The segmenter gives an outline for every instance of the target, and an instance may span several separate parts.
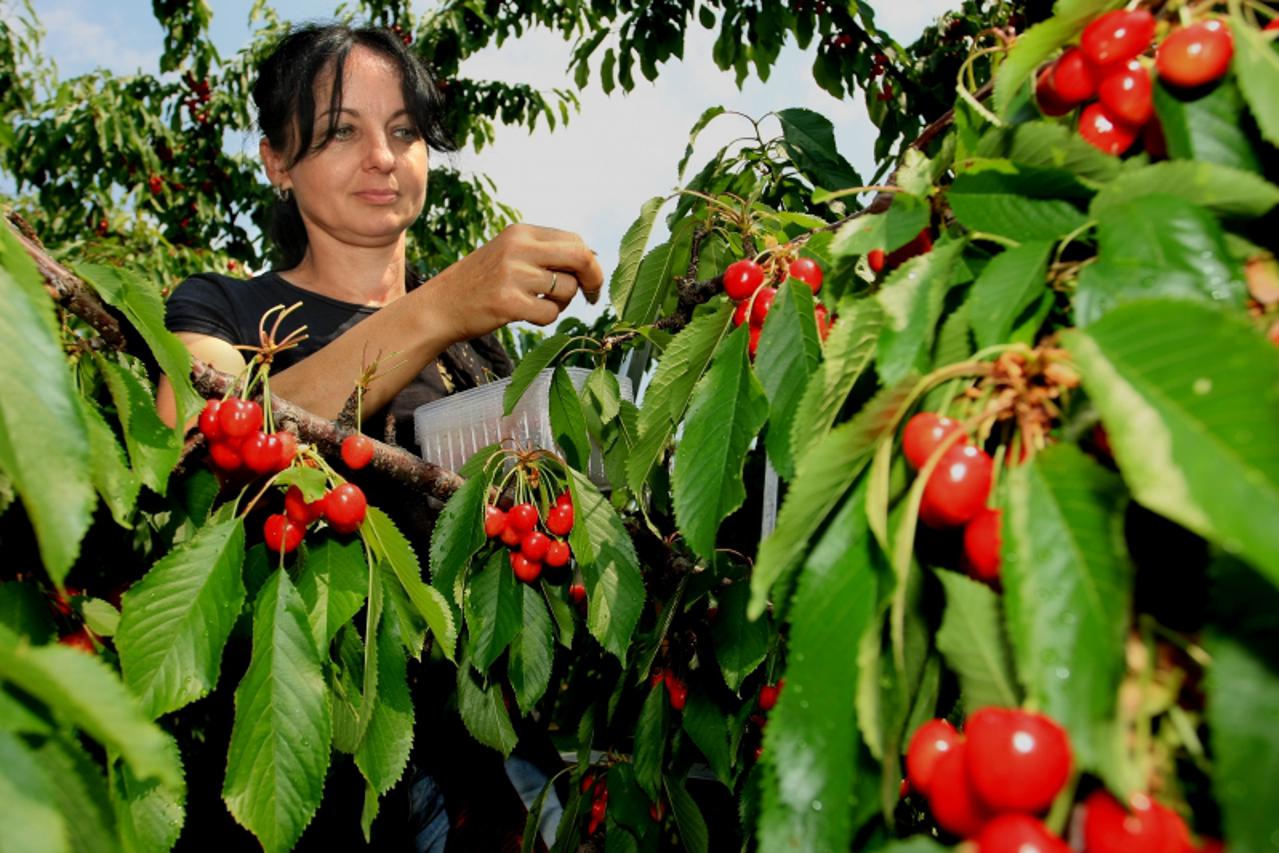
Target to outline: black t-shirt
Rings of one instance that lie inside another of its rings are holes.
[[[307,337],[299,346],[278,355],[272,370],[278,373],[309,356],[379,309],[333,299],[291,284],[273,270],[246,281],[214,273],[205,273],[186,279],[167,299],[166,325],[170,331],[206,334],[239,346],[259,344],[259,322],[264,313],[275,306],[303,303],[282,322],[276,338],[280,339],[305,324]],[[510,374],[513,362],[493,335],[488,335],[450,346],[437,360],[427,364],[417,377],[396,395],[385,412],[365,418],[366,431],[381,434],[415,453],[413,413],[417,407],[458,390],[464,390]],[[391,352],[382,355],[383,359],[393,359]],[[370,350],[369,359],[379,355]]]

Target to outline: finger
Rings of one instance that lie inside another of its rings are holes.
[[[552,300],[562,309],[567,306],[579,289],[578,279],[570,272],[563,270],[552,270],[550,280],[546,290],[541,294],[542,298]]]
[[[522,319],[539,326],[547,326],[554,322],[559,316],[561,306],[554,300],[526,294],[522,299]]]
[[[530,245],[527,260],[532,263],[548,269],[570,270],[589,299],[601,289],[604,276],[595,253],[573,235],[573,239],[554,241],[537,241]]]

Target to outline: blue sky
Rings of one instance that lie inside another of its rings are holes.
[[[606,96],[595,86],[580,94],[583,109],[567,126],[550,133],[543,124],[532,134],[522,128],[501,128],[496,143],[480,152],[462,152],[453,162],[460,169],[488,174],[497,183],[500,199],[522,211],[525,221],[578,232],[598,253],[607,274],[615,266],[620,238],[646,199],[673,190],[688,131],[705,108],[716,104],[757,117],[774,110],[799,106],[822,112],[835,124],[840,150],[865,177],[874,172],[871,151],[875,133],[858,99],[838,101],[821,91],[811,79],[812,50],[785,49],[767,84],[752,78],[738,91],[730,74],[717,70],[710,58],[714,33],[693,25],[683,61],[666,65],[653,84],[639,79],[631,94]],[[45,49],[65,78],[102,66],[120,74],[156,67],[163,39],[146,0],[33,0],[35,12],[46,30]],[[469,58],[461,73],[472,78],[520,81],[542,88],[573,86],[566,72],[571,47],[546,31],[534,31]],[[959,4],[955,0],[892,0],[875,4],[878,24],[906,44],[940,13]],[[253,0],[211,0],[213,15],[211,34],[220,52],[230,56],[249,40],[248,14]],[[749,129],[741,120],[721,116],[700,136],[689,174],[719,147]],[[327,3],[271,0],[281,19],[302,20],[331,5]],[[12,14],[14,0],[0,0],[6,14]],[[419,0],[414,9],[423,13],[429,5]]]

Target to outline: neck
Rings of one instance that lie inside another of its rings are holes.
[[[287,280],[296,285],[332,298],[357,304],[381,307],[405,294],[405,239],[402,233],[397,241],[386,246],[358,247],[337,244],[322,237],[311,241],[301,262],[295,268],[281,272]]]

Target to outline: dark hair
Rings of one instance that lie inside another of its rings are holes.
[[[391,60],[400,72],[402,92],[408,114],[429,147],[448,153],[457,149],[440,122],[444,102],[427,68],[418,57],[408,50],[397,33],[381,28],[354,28],[343,24],[311,25],[289,31],[262,63],[251,93],[257,110],[259,128],[271,146],[279,152],[290,152],[288,166],[326,147],[339,127],[344,64],[353,46],[362,45]],[[309,240],[296,202],[291,198],[275,203],[269,217],[267,234],[275,245],[282,267],[296,267],[305,254]],[[333,73],[328,126],[318,143],[313,139],[316,110],[314,87],[317,77],[326,72]]]

